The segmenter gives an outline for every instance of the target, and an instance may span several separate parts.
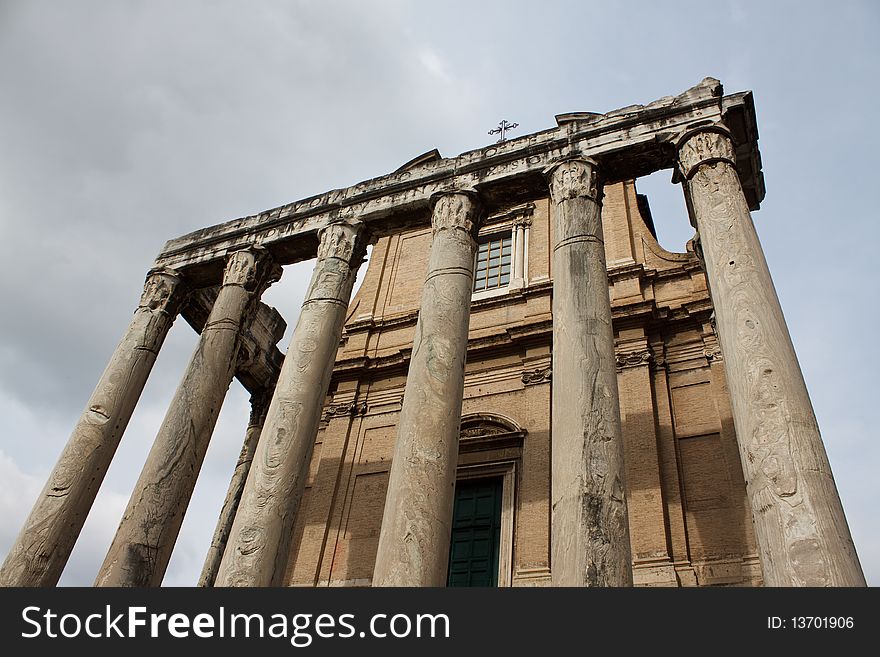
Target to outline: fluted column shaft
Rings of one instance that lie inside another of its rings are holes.
[[[772,586],[865,586],[865,580],[855,550],[805,384],[777,296],[735,167],[735,152],[728,130],[717,124],[689,130],[679,140],[679,171],[699,234],[725,367],[738,443],[753,516],[765,584]]]
[[[183,378],[168,409],[110,548],[96,580],[97,586],[156,586],[161,583],[226,393],[233,377],[243,328],[247,323],[263,290],[282,273],[262,247],[251,247],[229,255],[222,285]]]
[[[168,331],[176,316],[185,291],[178,273],[170,269],[159,269],[149,272],[139,305],[127,330],[113,354],[54,469],[0,570],[0,586],[54,586],[59,579],[71,553]]]
[[[479,209],[476,197],[469,193],[453,193],[440,196],[433,209],[433,238],[395,445],[373,579],[373,586],[442,586],[446,584],[466,356]]]
[[[631,552],[626,507],[623,449],[612,322],[601,218],[601,191],[595,162],[585,159],[571,159],[557,164],[548,171],[555,232],[552,261],[553,284],[552,425],[552,488],[551,567],[554,586],[632,586]]]
[[[265,420],[269,396],[265,394],[251,398],[252,409],[244,441],[219,517],[198,585],[204,587],[213,587],[232,527]]]
[[[328,388],[356,273],[365,253],[362,223],[341,221],[327,226],[319,235],[318,257],[302,309],[277,382],[238,509],[215,582],[215,586],[276,586],[282,584],[295,520],[300,506],[324,401]]]

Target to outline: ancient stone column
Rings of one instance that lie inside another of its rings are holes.
[[[555,233],[552,261],[553,288],[552,425],[552,502],[551,555],[552,582],[556,586],[632,586],[631,554],[625,493],[624,450],[620,417],[613,332],[600,209],[601,193],[595,161],[571,158],[548,169]]]
[[[177,271],[159,268],[148,273],[143,294],[128,329],[113,354],[50,477],[0,570],[0,586],[52,586],[57,583],[81,530],[169,329],[176,316],[185,291]]]
[[[373,586],[444,586],[446,582],[453,508],[464,378],[479,210],[477,199],[473,193],[457,192],[439,196],[433,208],[433,238],[395,445],[373,579]]]
[[[228,259],[223,282],[186,371],[166,414],[107,555],[96,579],[96,586],[157,586],[161,583],[226,393],[233,377],[243,329],[249,321],[261,294],[270,283],[280,278],[281,270],[262,247],[250,247],[231,254]]]
[[[314,272],[275,389],[215,582],[215,586],[276,586],[282,584],[293,528],[303,493],[323,405],[327,392],[356,273],[366,251],[361,223],[352,221],[339,221],[322,229]]]
[[[255,395],[251,397],[251,412],[244,442],[231,480],[198,584],[202,587],[209,587],[214,585],[221,561],[241,498],[265,419],[270,396],[265,393],[259,396]]]
[[[765,584],[772,586],[865,586],[865,581],[850,534],[799,364],[735,168],[735,152],[728,129],[719,125],[697,127],[684,133],[678,141],[679,171],[700,238],[708,282],[715,311],[717,331],[722,350],[737,437],[756,533]]]

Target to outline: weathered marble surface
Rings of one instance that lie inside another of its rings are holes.
[[[0,570],[0,586],[54,586],[59,579],[77,539],[145,384],[161,346],[185,296],[185,288],[178,273],[168,268],[149,272],[139,305],[126,332],[113,354],[48,481]]]
[[[251,413],[244,441],[218,520],[199,580],[198,585],[202,587],[213,587],[238,508],[265,419],[271,395],[264,394],[251,397]]]
[[[735,168],[735,151],[726,127],[719,125],[688,130],[679,141],[679,168],[699,234],[724,362],[739,447],[759,547],[765,584],[771,586],[865,586],[865,581],[850,534],[799,364]]]
[[[295,519],[300,505],[321,413],[338,347],[345,316],[357,270],[365,254],[364,236],[360,222],[345,221],[328,225],[321,231],[318,258],[300,315],[271,401],[238,509],[215,582],[216,586],[266,586],[282,584]]]
[[[554,586],[632,586],[631,555],[625,491],[625,476],[614,341],[600,208],[601,190],[595,161],[584,159],[571,159],[557,164],[548,172],[555,230],[553,253],[552,457],[552,515],[551,548],[552,578]]]
[[[285,320],[276,309],[258,301],[253,318],[243,330],[239,355],[236,365],[235,377],[252,395],[259,394],[268,387],[273,386],[277,378],[284,356],[276,346],[283,336],[287,326]],[[181,307],[180,314],[195,331],[200,334],[205,324],[216,299],[220,285],[193,290],[186,303]]]
[[[110,548],[96,579],[97,586],[158,586],[163,578],[203,461],[224,398],[234,374],[243,326],[249,323],[256,308],[256,303],[265,288],[281,277],[281,270],[261,246],[233,252],[228,258],[224,280],[193,355],[163,421]]]
[[[750,92],[723,96],[720,81],[708,78],[677,96],[667,96],[649,104],[629,106],[603,114],[582,113],[557,117],[558,127],[468,152],[452,158],[427,159],[389,174],[262,212],[209,227],[167,242],[156,261],[157,266],[175,266],[200,285],[215,284],[221,274],[223,253],[240,244],[263,243],[281,265],[313,257],[319,230],[333,220],[348,218],[362,220],[374,234],[390,234],[407,225],[421,225],[426,221],[430,200],[434,195],[468,187],[478,188],[485,205],[501,199],[510,203],[515,193],[521,202],[546,196],[543,169],[560,159],[581,152],[600,161],[606,181],[629,180],[675,164],[675,138],[682,129],[696,122],[725,120],[735,125],[743,137],[737,160],[752,207],[756,209],[765,194],[757,149],[754,108]]]
[[[442,586],[446,584],[458,450],[459,434],[476,244],[475,239],[480,210],[478,200],[471,194],[455,193],[441,196],[436,202],[432,215],[433,239],[396,439],[373,579],[373,586]]]

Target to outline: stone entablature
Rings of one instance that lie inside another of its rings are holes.
[[[371,233],[378,236],[396,233],[406,226],[427,226],[430,201],[435,194],[469,188],[479,191],[489,210],[498,202],[525,202],[546,195],[545,169],[559,160],[574,156],[589,156],[599,162],[605,184],[628,180],[676,165],[675,138],[685,128],[696,124],[726,121],[740,137],[736,154],[737,164],[750,207],[756,210],[764,194],[751,92],[723,96],[719,81],[709,78],[677,97],[666,97],[644,106],[630,106],[601,115],[571,116],[552,129],[461,154],[453,158],[432,159],[403,170],[295,202],[255,215],[220,224],[168,241],[156,261],[157,266],[171,266],[185,273],[195,282],[206,285],[218,282],[224,254],[242,244],[259,243],[268,248],[279,263],[288,264],[314,257],[318,231],[330,221],[352,217],[364,222]],[[515,179],[515,190],[508,184]]]

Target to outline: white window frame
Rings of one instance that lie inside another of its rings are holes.
[[[534,204],[527,204],[497,217],[491,218],[486,222],[486,227],[480,230],[479,237],[480,242],[486,239],[495,240],[510,234],[512,240],[511,257],[511,269],[509,281],[507,285],[479,291],[472,291],[472,301],[502,296],[528,286],[529,282],[529,245],[531,217],[534,208]],[[474,261],[474,271],[476,272],[477,256],[475,252]]]

